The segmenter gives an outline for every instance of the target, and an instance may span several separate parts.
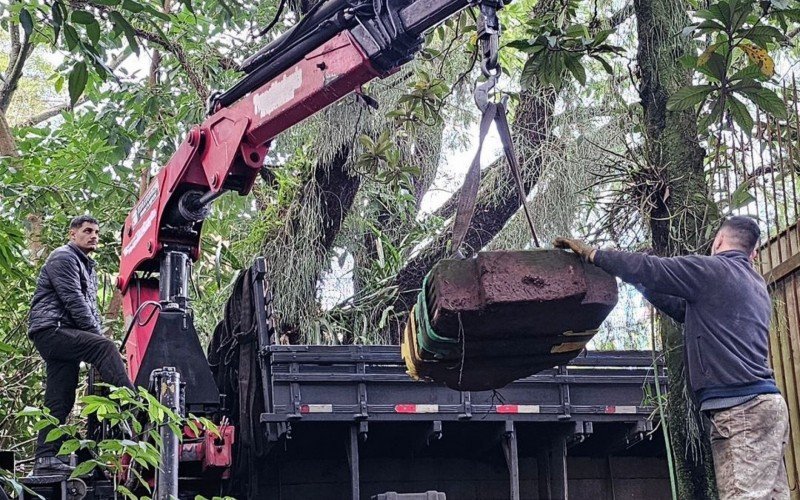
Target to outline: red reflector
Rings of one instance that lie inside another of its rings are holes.
[[[300,406],[300,412],[304,414],[311,413],[333,413],[333,404],[305,404]]]
[[[437,404],[396,404],[395,407],[395,413],[437,413],[439,410]]]
[[[605,414],[637,414],[637,406],[605,406]]]
[[[540,409],[539,405],[513,404],[508,404],[504,405],[495,405],[495,412],[501,414],[518,414],[539,413]]]
[[[497,405],[496,408],[496,412],[498,413],[507,414],[518,413],[518,405]]]

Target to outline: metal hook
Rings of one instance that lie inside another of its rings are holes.
[[[490,73],[485,82],[482,83],[477,86],[474,93],[474,99],[479,110],[484,111],[489,103],[489,95],[496,85],[499,73],[499,71],[496,73]]]

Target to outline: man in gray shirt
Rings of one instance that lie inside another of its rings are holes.
[[[692,255],[666,258],[635,253],[597,250],[578,240],[558,238],[555,247],[572,249],[586,260],[629,283],[634,284],[653,305],[675,320],[684,324],[684,344],[686,352],[687,382],[701,408],[711,419],[711,442],[718,488],[721,499],[789,499],[789,489],[783,457],[789,431],[787,406],[777,387],[769,363],[769,326],[772,308],[765,282],[752,266],[761,231],[751,218],[735,216],[726,220],[716,235],[710,256]]]

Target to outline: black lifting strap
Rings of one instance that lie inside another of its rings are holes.
[[[526,195],[523,183],[518,160],[513,143],[507,119],[506,102],[495,103],[489,101],[483,108],[482,116],[480,124],[478,148],[466,175],[459,197],[452,233],[452,246],[455,257],[463,257],[460,251],[470,224],[475,207],[481,178],[480,159],[485,138],[493,121],[496,125],[506,159],[511,169],[517,189],[520,202],[530,229],[533,243],[536,248],[540,246],[532,220],[526,204]]]
[[[258,477],[262,470],[260,466],[267,449],[261,428],[260,417],[264,410],[263,389],[260,373],[260,363],[256,333],[256,301],[252,284],[252,267],[240,273],[225,307],[225,315],[215,329],[208,351],[208,360],[220,391],[227,395],[231,422],[236,428],[237,434],[234,444],[234,462],[232,482],[237,493],[247,494],[249,498],[260,498]]]

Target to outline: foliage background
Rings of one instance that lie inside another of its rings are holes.
[[[797,1],[653,1],[651,16],[637,3],[619,0],[518,0],[503,10],[502,91],[510,97],[514,139],[519,151],[529,203],[542,241],[567,233],[585,237],[597,244],[635,250],[648,247],[670,254],[702,250],[718,217],[749,205],[747,185],[735,199],[715,196],[708,172],[730,132],[752,133],[758,116],[787,119],[785,99],[777,92],[796,72],[799,7]],[[11,0],[0,7],[0,120],[0,192],[0,350],[5,359],[0,370],[0,446],[27,455],[31,449],[32,423],[14,413],[42,400],[43,369],[25,334],[28,306],[39,267],[51,250],[63,243],[69,218],[91,212],[102,220],[100,303],[110,335],[119,338],[123,325],[114,284],[122,222],[152,175],[166,162],[190,126],[203,120],[209,90],[229,87],[236,79],[236,64],[297,20],[310,2],[258,2],[223,0]],[[431,32],[419,58],[392,76],[364,88],[381,106],[371,112],[350,96],[278,138],[266,162],[270,169],[249,197],[227,196],[218,201],[203,231],[203,251],[192,278],[197,328],[206,339],[219,318],[236,276],[258,253],[267,257],[283,341],[316,343],[393,342],[421,278],[435,260],[449,254],[448,233],[457,194],[476,134],[477,113],[469,96],[477,79],[474,12],[467,11]],[[472,249],[530,247],[507,170],[496,147],[484,159],[484,179],[468,243]],[[621,305],[595,341],[596,348],[649,348],[651,312],[631,288],[622,288]],[[693,185],[695,198],[682,198],[686,177],[664,151],[685,157],[685,152],[653,131],[674,126],[695,145],[700,180]],[[654,100],[661,110],[654,115],[647,89],[663,88]],[[658,30],[640,31],[654,15],[663,21]],[[257,34],[277,14],[279,23],[266,35]],[[680,128],[669,117],[683,117]]]

